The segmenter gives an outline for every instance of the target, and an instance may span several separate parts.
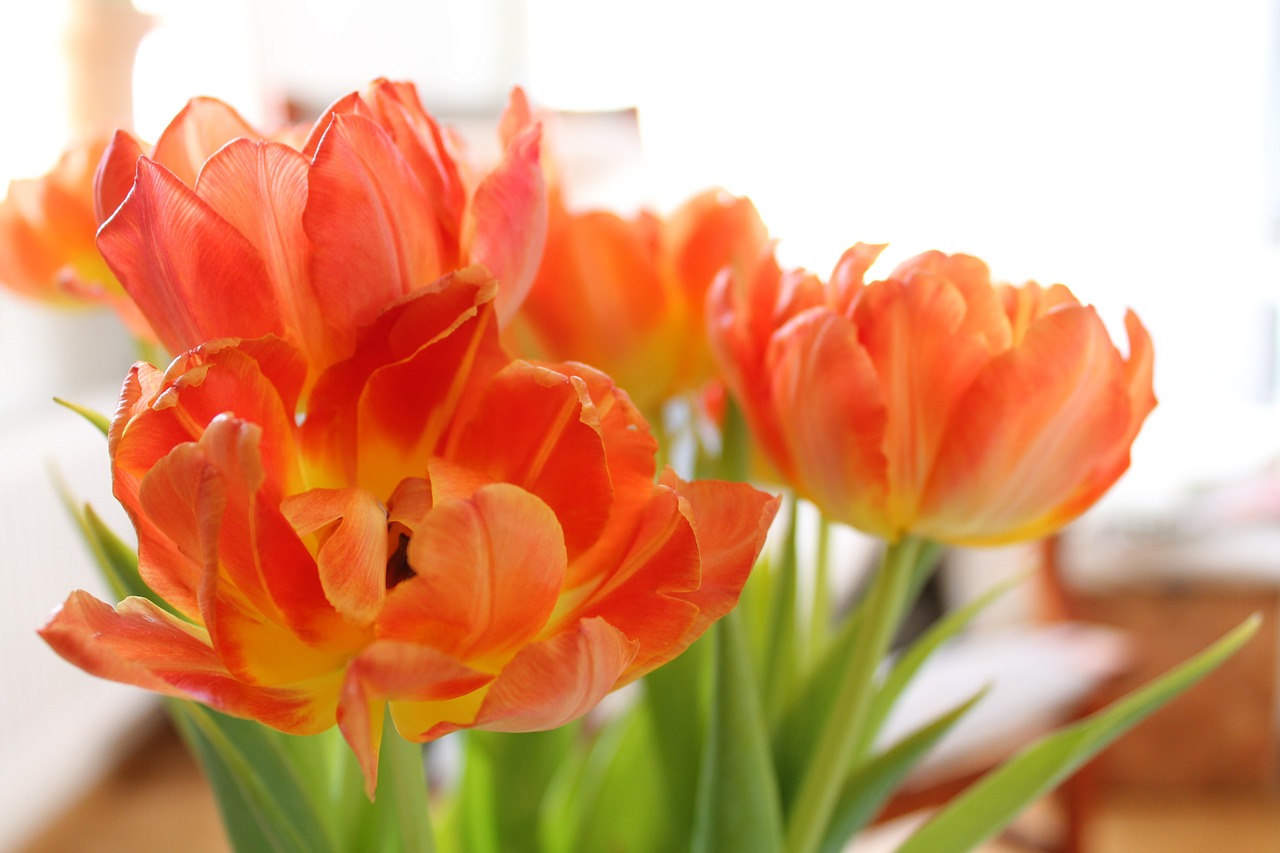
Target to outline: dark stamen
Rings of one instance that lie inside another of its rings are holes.
[[[415,576],[415,572],[408,561],[407,550],[410,537],[401,532],[395,552],[388,559],[386,567],[386,584],[388,589],[392,589],[398,584]]]

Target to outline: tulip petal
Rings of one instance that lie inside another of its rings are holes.
[[[571,558],[588,548],[599,536],[610,515],[613,491],[600,429],[600,419],[582,379],[524,362],[513,362],[491,379],[474,415],[447,452],[447,457],[494,480],[517,484],[548,503],[564,528],[564,539]]]
[[[263,260],[250,243],[171,173],[145,158],[140,158],[133,190],[98,233],[98,246],[113,271],[168,350],[177,353],[219,337],[252,337],[282,333],[277,305]]]
[[[140,573],[150,588],[182,613],[192,617],[199,615],[198,593],[206,570],[216,568],[218,528],[226,500],[215,470],[204,463],[203,455],[195,443],[179,445],[152,466],[139,486],[137,531]]]
[[[127,380],[109,436],[117,497],[129,508],[130,482],[140,477],[162,456],[179,443],[198,439],[203,428],[228,409],[261,428],[263,464],[283,493],[300,481],[293,435],[293,408],[302,369],[296,351],[276,338],[235,343],[225,341],[202,346],[177,358],[163,374],[148,365],[136,365]]]
[[[300,536],[307,536],[318,532],[321,536],[316,561],[320,579],[327,600],[344,616],[357,625],[370,625],[378,615],[386,596],[387,546],[387,511],[375,496],[359,488],[315,489],[284,498],[280,509]]]
[[[139,159],[145,153],[140,143],[126,131],[116,130],[109,144],[103,153],[96,172],[94,184],[94,206],[96,219],[99,224],[106,221],[118,208],[132,189]]]
[[[842,317],[817,308],[794,318],[775,334],[768,353],[770,417],[780,439],[777,448],[770,448],[772,461],[810,497],[834,517],[891,539],[898,535],[884,511],[889,489],[883,440],[888,415],[884,392],[870,356],[860,343],[854,326]]]
[[[450,500],[433,506],[408,543],[407,560],[417,576],[394,588],[378,621],[379,636],[432,646],[478,667],[498,669],[515,651],[541,633],[555,607],[564,577],[566,558],[560,525],[551,509],[535,496],[515,486],[503,483],[481,487],[469,500]]]
[[[232,107],[214,98],[198,97],[189,101],[162,132],[153,150],[152,159],[163,166],[189,187],[194,187],[202,167],[219,148],[236,138],[261,139],[262,135],[252,128]]]
[[[360,116],[335,114],[317,149],[309,177],[309,194],[303,218],[304,230],[313,243],[312,277],[315,299],[324,313],[325,352],[330,362],[348,356],[355,346],[356,329],[374,319],[379,311],[396,299],[436,280],[442,273],[439,242],[431,201],[412,169],[396,149],[386,132],[373,122]]]
[[[853,313],[861,343],[873,361],[888,415],[883,427],[883,447],[886,455],[888,492],[885,508],[891,539],[911,526],[918,513],[917,503],[955,404],[990,358],[1009,342],[1008,324],[984,270],[960,264],[956,258],[930,254],[917,261],[919,268],[900,267],[894,278],[866,290]],[[840,361],[830,361],[825,369],[827,373],[842,369]],[[935,261],[945,274],[934,273],[928,266]]]
[[[258,430],[255,426],[220,415],[203,433],[198,443],[182,443],[155,464],[143,480],[139,492],[140,515],[147,522],[139,525],[140,569],[150,585],[163,595],[178,571],[185,568],[187,585],[194,583],[199,612],[227,669],[242,679],[257,684],[284,684],[313,678],[340,666],[344,649],[331,647],[345,638],[347,645],[359,640],[348,630],[325,631],[326,649],[313,648],[287,627],[271,593],[271,586],[281,589],[297,615],[299,593],[314,584],[315,567],[306,551],[296,547],[291,555],[283,555],[264,537],[256,535],[264,520],[256,505],[263,474],[257,450]],[[293,556],[291,563],[263,562],[277,556]]]
[[[865,275],[888,244],[868,244],[858,243],[843,253],[836,265],[828,282],[829,296],[829,305],[833,311],[846,317],[852,317],[852,313],[865,288]]]
[[[144,599],[128,598],[115,609],[82,591],[73,593],[39,634],[63,658],[94,675],[168,695],[199,701],[228,714],[256,719],[280,730],[295,734],[315,734],[333,724],[338,690],[337,678],[329,677],[285,688],[266,688],[245,684],[233,678],[224,668],[203,631],[176,618]]]
[[[921,504],[921,534],[960,544],[990,544],[1039,536],[1063,524],[1098,497],[1109,483],[1092,483],[1086,495],[1078,487],[1123,444],[1130,429],[1130,404],[1124,365],[1093,308],[1065,306],[1046,315],[1031,325],[1021,345],[996,358],[981,372],[954,409]]]
[[[1135,314],[1131,311],[1126,313],[1125,321],[1129,342],[1129,356],[1124,365],[1125,384],[1129,399],[1129,417],[1125,434],[1086,479],[1082,480],[1074,495],[1063,503],[1058,512],[1064,517],[1073,518],[1091,505],[1128,469],[1130,462],[1130,448],[1146,418],[1156,405],[1153,387],[1153,349],[1149,335]]]
[[[684,639],[669,649],[665,659],[674,658],[713,623],[729,612],[735,605],[757,557],[763,548],[767,534],[781,502],[781,497],[765,494],[746,484],[717,481],[684,482],[668,469],[662,481],[679,494],[692,521],[701,563],[701,576],[697,590],[678,596],[698,606],[699,617]],[[661,659],[654,664],[667,662]]]
[[[425,474],[428,459],[453,423],[466,418],[459,412],[506,360],[499,347],[489,302],[496,285],[482,268],[468,268],[445,277],[387,309],[363,331],[353,356],[322,374],[312,394],[302,436],[308,458],[323,469],[317,485],[338,486],[355,483],[379,496],[388,495],[406,474]]]
[[[382,709],[388,699],[406,702],[440,703],[477,691],[490,681],[492,676],[475,671],[438,650],[429,647],[383,640],[379,640],[366,647],[348,667],[337,712],[337,721],[343,736],[356,754],[364,775],[367,795],[372,798],[376,786],[379,752],[384,716]],[[419,739],[417,732],[407,731],[397,723],[397,727],[410,739]]]
[[[306,347],[318,339],[321,329],[320,311],[310,290],[307,269],[310,247],[302,226],[303,211],[307,200],[307,160],[300,153],[278,143],[237,139],[222,147],[206,162],[195,185],[197,195],[253,245],[264,262],[276,301],[282,313],[281,326],[293,333],[295,345]]]
[[[720,270],[727,266],[733,269],[746,269],[753,265],[768,239],[768,232],[754,205],[749,199],[733,196],[722,190],[708,190],[683,203],[668,219],[662,236],[669,252],[672,271],[688,302],[695,328],[701,328],[706,291]]]
[[[416,88],[412,83],[377,80],[365,95],[365,100],[378,112],[378,123],[388,130],[395,145],[416,174],[432,203],[440,230],[441,269],[451,269],[459,265],[458,248],[466,199],[466,188],[445,135],[436,121],[423,107]]]
[[[521,87],[515,85],[509,94],[508,100],[502,112],[499,122],[499,139],[504,149],[509,148],[517,136],[529,127],[535,124],[533,113],[527,95]]]
[[[638,644],[603,619],[583,619],[575,628],[544,641],[531,644],[522,649],[494,681],[474,722],[474,726],[495,731],[536,731],[554,728],[581,717],[596,706],[616,685],[637,654]]]
[[[772,245],[768,244],[746,272],[722,271],[708,292],[708,330],[710,347],[724,379],[740,405],[753,435],[775,465],[784,469],[790,467],[778,416],[771,395],[771,382],[766,364],[770,339],[774,331],[805,310],[823,305],[825,298],[821,283],[813,276],[799,272],[783,272],[776,261]]]
[[[499,324],[504,325],[515,315],[532,283],[542,255],[547,229],[547,196],[540,163],[540,126],[534,125],[519,133],[508,147],[503,160],[477,187],[465,215],[463,237],[469,263],[484,264],[501,284],[497,305]]]
[[[647,216],[630,221],[608,212],[569,213],[560,202],[551,204],[545,249],[537,275],[521,311],[535,328],[544,352],[553,359],[573,359],[605,367],[622,362],[625,354],[641,345],[644,334],[656,327],[671,309],[656,266],[658,233],[656,220]]]
[[[626,552],[606,566],[597,564],[598,573],[588,579],[584,588],[571,590],[563,596],[557,618],[563,623],[599,616],[640,644],[633,663],[641,673],[684,639],[699,619],[698,607],[687,599],[687,594],[697,590],[701,582],[701,566],[698,544],[691,521],[675,490],[658,485],[638,524],[631,529]]]

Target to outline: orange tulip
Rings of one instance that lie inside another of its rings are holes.
[[[94,210],[94,175],[107,144],[105,137],[77,145],[65,151],[52,171],[38,179],[11,181],[5,199],[0,204],[0,284],[22,295],[65,307],[89,304],[105,305],[118,312],[130,327],[145,334],[146,326],[97,251],[94,239],[98,224]]]
[[[394,302],[354,335],[352,353],[320,374],[302,419],[295,415],[309,365],[298,348],[274,336],[216,341],[184,353],[165,372],[141,363],[130,373],[109,437],[115,492],[138,528],[140,574],[179,615],[132,597],[114,608],[82,592],[74,593],[41,633],[56,651],[93,674],[213,706],[296,734],[314,733],[338,723],[374,786],[384,707],[404,737],[422,742],[465,727],[519,732],[554,727],[584,714],[608,692],[673,658],[734,605],[778,503],[744,484],[682,481],[667,471],[655,485],[655,443],[638,412],[606,376],[582,365],[512,361],[499,348],[494,298],[499,285],[484,269],[471,266]]]
[[[768,233],[751,202],[714,189],[692,198],[665,220],[644,212],[628,220],[602,210],[570,214],[556,192],[552,194],[546,248],[536,279],[521,311],[522,330],[536,351],[550,358],[588,362],[610,373],[644,411],[655,414],[671,396],[698,388],[713,374],[704,331],[706,292],[717,272],[724,266],[750,263],[764,246]]]
[[[413,85],[381,80],[332,104],[307,135],[290,131],[300,147],[263,138],[227,106],[211,99],[193,100],[162,134],[149,158],[128,134],[117,134],[104,160],[97,195],[99,212],[107,218],[97,241],[104,257],[170,352],[178,353],[219,337],[281,336],[303,352],[310,379],[354,350],[354,330],[371,320],[388,304],[465,265],[484,264],[503,283],[497,309],[504,318],[515,310],[532,280],[545,235],[546,202],[539,162],[539,127],[516,120],[503,122],[505,158],[474,186],[468,184],[453,155],[449,138],[421,105]]]
[[[1130,446],[1153,405],[1151,341],[1134,313],[1126,316],[1130,355],[1120,355],[1093,308],[1081,305],[1065,286],[992,286],[986,265],[976,258],[930,252],[906,261],[887,280],[864,284],[864,274],[883,248],[858,244],[845,253],[827,285],[805,272],[782,272],[768,255],[746,277],[718,279],[709,300],[712,341],[725,375],[765,453],[790,482],[834,518],[893,541],[908,533],[952,544],[993,544],[1037,537],[1053,531],[1091,506],[1128,467]]]

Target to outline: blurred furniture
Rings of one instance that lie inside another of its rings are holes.
[[[1052,543],[1048,554],[1051,579],[1055,577],[1065,609],[1072,618],[1125,631],[1131,643],[1131,668],[1096,697],[1102,703],[1132,691],[1199,652],[1256,612],[1265,618],[1259,634],[1218,670],[1147,720],[1102,755],[1091,769],[1100,784],[1185,788],[1272,787],[1280,780],[1276,718],[1280,639],[1280,528],[1257,525],[1208,531],[1165,530],[1157,535],[1098,541],[1072,541],[1071,530]]]

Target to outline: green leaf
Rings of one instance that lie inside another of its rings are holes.
[[[539,846],[537,834],[529,831],[537,823],[547,790],[581,728],[581,724],[570,724],[548,732],[508,733],[473,731],[466,733],[465,786],[468,796],[479,801],[474,806],[468,804],[468,828],[476,837],[468,849],[481,850],[492,849],[506,853],[537,853]]]
[[[773,729],[775,762],[784,807],[790,807],[798,790],[801,778],[814,759],[820,732],[834,710],[843,674],[862,643],[867,641],[864,635],[872,600],[866,594],[839,627],[834,638],[821,653],[795,690],[786,711]],[[910,575],[905,597],[892,613],[877,617],[889,620],[896,626],[901,623],[905,610],[916,597],[936,565],[940,550],[935,544],[923,543],[918,561],[908,569]]]
[[[710,636],[705,635],[677,658],[647,675],[644,681],[644,707],[650,716],[666,804],[665,821],[670,837],[687,843],[692,833],[696,795],[708,714],[711,702],[711,672],[714,643]]]
[[[103,436],[108,436],[110,421],[106,416],[89,408],[54,396],[54,402],[80,415],[101,432]]]
[[[146,598],[172,614],[180,616],[174,608],[158,596],[140,576],[136,551],[116,535],[95,512],[90,504],[80,504],[55,468],[51,472],[54,486],[64,507],[76,524],[84,541],[113,593],[121,599],[131,596]]]
[[[1185,691],[1237,651],[1257,631],[1261,619],[1255,615],[1195,658],[1174,669],[1166,675],[1079,722],[1043,738],[976,782],[941,810],[900,847],[898,853],[960,853],[971,850],[1006,827],[1027,805],[1050,791],[1068,775],[1154,711]]]
[[[724,850],[739,853],[775,853],[782,849],[782,824],[781,807],[759,692],[756,686],[746,641],[736,612],[730,612],[716,627],[717,654],[712,709],[699,785],[692,853],[717,853]]]
[[[828,834],[821,849],[823,853],[839,853],[853,835],[870,821],[898,787],[901,782],[919,762],[988,691],[984,688],[964,703],[934,719],[900,740],[887,750],[859,767],[846,782],[839,797]]]
[[[476,732],[470,731],[460,735],[464,743],[464,762],[460,793],[459,814],[461,835],[464,840],[464,849],[478,853],[501,853],[497,824],[492,818],[500,806],[494,800],[495,786],[492,767],[475,739]]]
[[[237,853],[338,853],[322,813],[307,796],[306,789],[278,741],[279,734],[254,722],[230,718],[190,701],[170,700],[168,706],[177,726],[201,762],[215,794],[232,843]]]
[[[794,686],[798,679],[797,673],[799,644],[797,611],[798,589],[797,526],[797,500],[793,497],[788,501],[787,528],[776,570],[766,645],[766,665],[762,682],[769,685],[770,690],[765,699],[766,718],[773,726],[780,720],[794,691]]]
[[[235,781],[233,771],[210,740],[197,728],[181,706],[187,704],[173,699],[169,704],[170,715],[188,747],[197,759],[214,793],[222,820],[222,824],[232,848],[237,853],[291,853],[295,848],[279,836],[280,830],[266,822]]]
[[[900,696],[932,654],[966,627],[977,615],[1010,590],[1025,580],[1025,576],[1019,576],[996,585],[967,605],[948,614],[936,623],[905,652],[898,658],[874,698],[867,726],[866,741],[860,748],[868,746],[876,737]]]
[[[539,835],[546,853],[575,853],[598,850],[613,853],[660,853],[672,849],[665,817],[665,798],[654,733],[647,712],[635,705],[608,722],[585,753],[575,750],[549,788],[539,826]]]
[[[380,767],[374,802],[369,804],[375,815],[374,824],[376,831],[374,838],[359,839],[360,845],[386,853],[434,853],[435,847],[429,812],[423,746],[402,737],[396,730],[388,710],[385,715],[380,752]]]
[[[788,815],[786,846],[788,853],[816,853],[827,832],[843,783],[850,771],[864,761],[869,740],[866,735],[877,671],[924,576],[931,570],[938,548],[931,542],[909,536],[890,544],[862,605],[864,625],[844,667],[836,671],[838,687],[833,704],[821,720],[819,737],[804,769]]]

